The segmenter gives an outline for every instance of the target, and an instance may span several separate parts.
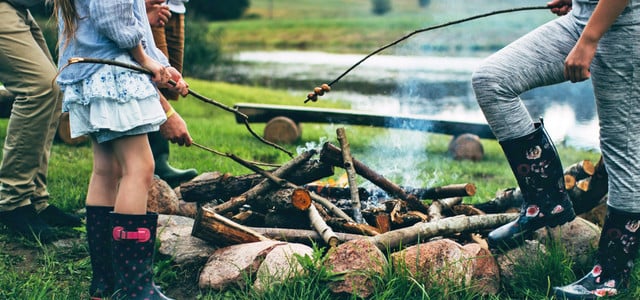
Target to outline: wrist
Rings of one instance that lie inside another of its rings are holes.
[[[174,107],[170,107],[166,112],[166,118],[168,119],[177,112],[172,108]]]

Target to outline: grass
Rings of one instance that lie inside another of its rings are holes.
[[[466,202],[482,202],[491,199],[497,190],[515,186],[515,181],[498,144],[491,140],[482,140],[486,156],[481,162],[453,161],[446,152],[450,136],[358,126],[345,126],[352,147],[353,155],[376,170],[381,165],[375,160],[386,159],[384,164],[397,163],[398,171],[380,172],[400,185],[409,182],[415,186],[432,186],[468,182],[476,184],[478,192]],[[86,248],[82,239],[67,247],[37,245],[11,235],[3,230],[0,234],[0,299],[76,299],[85,297],[90,275],[90,267]],[[281,164],[289,159],[287,155],[261,143],[249,134],[243,125],[237,124],[232,114],[189,96],[173,104],[188,124],[191,134],[196,142],[219,151],[231,153],[246,159]],[[49,185],[53,203],[67,211],[82,209],[91,167],[91,151],[89,145],[71,146],[56,142],[52,151],[50,166]],[[253,291],[234,290],[219,294],[203,291],[198,294],[201,299],[335,299],[322,283],[326,283],[326,274],[307,274],[282,286],[277,285],[260,297]],[[190,79],[191,89],[231,107],[235,102],[255,102],[280,104],[301,102],[301,96],[282,90],[272,90]],[[183,168],[196,167],[200,172],[221,171],[237,175],[249,173],[247,169],[227,158],[215,155],[195,147],[183,148],[171,145],[171,164]],[[408,291],[418,299],[433,299],[442,287],[425,287],[397,270],[390,270],[378,279],[380,292],[372,299],[398,299]],[[284,145],[289,150],[295,152],[298,147],[318,146],[323,139],[338,144],[335,133],[336,125],[326,124],[305,124],[301,140],[293,145]],[[169,261],[159,260],[156,265],[158,281],[171,296],[172,291],[178,293],[186,283],[180,281],[180,270],[174,270]],[[559,151],[565,164],[586,159],[597,161],[598,153],[560,147]],[[548,265],[559,266],[559,261],[541,259],[543,265],[529,270],[534,274],[546,274]],[[474,299],[474,295],[462,287],[448,287],[448,291],[456,290],[456,299]],[[0,139],[4,139],[7,120],[0,120]],[[325,101],[316,105],[344,107],[340,102],[333,103]],[[527,292],[545,296],[545,287]],[[260,134],[265,124],[253,124],[254,130]],[[80,229],[67,235],[78,237],[85,233]],[[415,140],[419,136],[421,143],[403,143],[399,140]],[[375,154],[383,149],[387,154]],[[415,175],[407,179],[406,173]]]
[[[468,1],[434,1],[428,8],[418,9],[416,0],[393,0],[393,12],[383,16],[371,15],[369,0],[253,0],[248,19],[229,22],[211,22],[211,27],[224,33],[222,39],[227,51],[246,50],[301,49],[335,52],[367,53],[416,29],[499,9],[514,7],[513,0],[483,1],[481,5],[469,5]],[[466,182],[477,184],[477,194],[464,200],[470,204],[490,200],[498,190],[516,185],[500,147],[495,141],[482,140],[485,156],[482,162],[454,161],[446,153],[450,136],[358,126],[345,126],[354,156],[398,184],[426,187]],[[5,230],[0,230],[0,299],[86,299],[91,270],[84,239],[74,239],[66,246],[40,245],[12,235]],[[330,294],[325,285],[335,275],[321,267],[323,249],[316,249],[314,258],[301,259],[306,272],[282,285],[272,285],[266,292],[258,293],[250,289],[236,289],[220,293],[183,289],[196,283],[183,281],[194,276],[173,268],[169,259],[161,258],[156,261],[156,280],[169,295],[177,298],[212,299],[351,299]],[[443,53],[468,49],[491,51],[552,17],[546,12],[526,12],[488,18],[418,36],[407,42],[412,47],[391,49],[397,54],[424,51]],[[189,125],[190,132],[197,143],[250,160],[274,163],[282,163],[288,160],[287,155],[259,142],[229,113],[191,97],[172,103]],[[91,151],[89,145],[69,146],[58,142],[53,146],[49,172],[49,188],[53,203],[66,211],[77,211],[83,207],[91,168]],[[574,279],[572,262],[566,260],[563,248],[559,246],[532,259],[532,264],[520,268],[520,276],[499,295],[488,299],[545,299],[552,285],[563,284]],[[370,299],[441,299],[446,291],[449,299],[477,299],[482,297],[469,291],[468,287],[421,284],[401,268],[387,268],[383,275],[376,277],[376,293]],[[230,106],[239,102],[282,104],[300,104],[305,96],[286,91],[234,85],[191,78],[189,82],[192,90]],[[196,167],[200,172],[220,171],[238,175],[249,173],[247,169],[227,158],[214,155],[197,147],[185,148],[171,145],[171,165],[180,168]],[[326,140],[337,143],[334,124],[304,124],[301,141],[285,147],[294,153],[299,148],[316,146]],[[559,146],[559,152],[565,165],[585,159],[597,161],[599,153]],[[336,102],[320,101],[315,106],[346,107],[338,99]],[[84,237],[83,228],[61,233],[72,237]],[[0,120],[0,140],[4,140],[7,120]],[[515,5],[540,5],[540,2],[526,0]],[[253,124],[254,130],[260,134],[265,124]],[[531,278],[541,278],[532,285]],[[470,30],[480,28],[483,34]]]

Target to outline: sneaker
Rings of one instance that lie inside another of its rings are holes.
[[[37,215],[50,226],[59,227],[78,227],[82,225],[81,219],[77,216],[70,214],[64,212],[55,206],[53,205],[49,205]]]
[[[54,241],[55,237],[50,227],[40,218],[31,205],[26,205],[13,210],[0,212],[0,222],[6,226],[11,230],[16,232],[27,238],[38,240],[42,243],[48,243]]]

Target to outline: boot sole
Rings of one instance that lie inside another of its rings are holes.
[[[570,209],[556,215],[551,219],[547,220],[544,225],[534,228],[536,229],[525,230],[519,233],[514,234],[511,239],[507,239],[495,241],[487,238],[487,242],[490,248],[494,249],[507,250],[517,247],[524,244],[525,240],[530,240],[532,236],[535,231],[541,228],[546,227],[554,228],[558,226],[563,225],[574,220],[576,216],[574,210]]]

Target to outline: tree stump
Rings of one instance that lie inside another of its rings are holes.
[[[462,134],[458,136],[454,136],[449,144],[448,150],[450,155],[456,160],[466,160],[479,161],[483,159],[484,154],[484,150],[479,137],[473,134]]]
[[[299,125],[295,123],[292,119],[282,116],[278,116],[268,121],[264,129],[264,138],[269,141],[275,143],[284,143],[289,144],[294,142],[300,138],[301,134],[301,129]]]
[[[57,137],[67,145],[78,145],[86,143],[90,138],[87,136],[82,136],[75,138],[71,138],[70,128],[69,115],[67,111],[61,114],[58,127],[57,133]]]

